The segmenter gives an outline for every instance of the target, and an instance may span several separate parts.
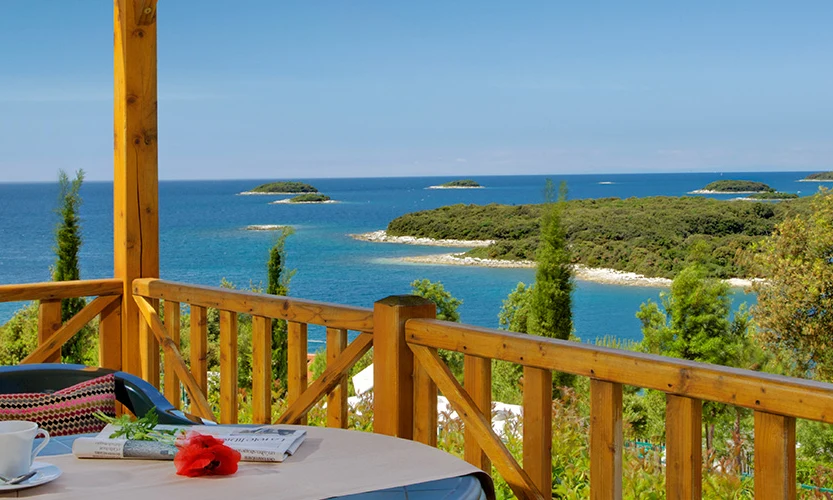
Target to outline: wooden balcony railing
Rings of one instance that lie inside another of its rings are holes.
[[[99,362],[102,367],[117,368],[121,366],[121,298],[123,290],[123,281],[116,279],[103,279],[23,284],[0,285],[0,302],[9,302],[39,300],[38,329],[38,347],[20,362],[25,364],[61,361],[60,351],[62,346],[98,315],[101,315],[99,326]],[[62,324],[61,311],[61,299],[97,296],[72,318]]]

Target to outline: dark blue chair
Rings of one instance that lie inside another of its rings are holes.
[[[160,424],[175,425],[213,424],[214,423],[183,412],[177,409],[154,387],[143,379],[121,371],[70,364],[29,364],[13,366],[0,366],[0,394],[29,393],[50,393],[92,379],[111,373],[115,374],[115,384],[116,400],[134,415],[142,416],[154,408]]]

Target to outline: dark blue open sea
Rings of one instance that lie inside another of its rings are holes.
[[[221,181],[164,181],[160,183],[161,278],[217,286],[223,277],[241,287],[264,283],[267,255],[276,234],[244,230],[250,224],[292,225],[296,230],[287,243],[288,266],[297,270],[291,284],[291,296],[370,307],[374,301],[389,295],[408,293],[412,280],[423,278],[442,281],[448,291],[464,301],[460,309],[463,322],[496,328],[498,311],[503,300],[519,281],[533,282],[534,270],[421,265],[397,263],[392,257],[450,252],[444,248],[359,242],[347,235],[383,229],[391,219],[409,212],[458,203],[499,203],[516,204],[541,202],[545,176],[472,177],[487,188],[471,190],[429,190],[425,188],[453,178],[386,178],[310,179],[306,180],[340,203],[319,205],[268,204],[279,197],[237,195],[265,181],[253,180]],[[23,283],[49,280],[53,254],[53,230],[56,223],[57,185],[48,183],[0,184],[0,283]],[[762,181],[779,190],[809,195],[817,190],[818,183],[797,183],[807,172],[569,175],[552,178],[568,182],[570,198],[639,197],[658,195],[683,195],[721,177]],[[631,339],[642,337],[635,313],[645,299],[657,299],[660,289],[579,282],[574,299],[574,320],[577,335],[585,340],[607,335]],[[82,278],[112,277],[112,183],[86,182],[82,190],[83,246],[81,256]],[[0,323],[7,321],[20,304],[0,304]],[[311,350],[316,350],[324,332],[311,330]],[[755,299],[737,292],[735,304]]]

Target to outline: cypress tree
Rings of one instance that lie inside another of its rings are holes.
[[[286,259],[285,250],[285,243],[288,236],[292,234],[292,230],[286,227],[280,234],[270,250],[267,265],[267,294],[287,296],[289,292],[289,283],[295,270],[286,271],[285,266]],[[288,337],[286,320],[274,320],[272,324],[272,363],[273,379],[281,381],[281,387],[285,390],[287,382],[287,343]]]

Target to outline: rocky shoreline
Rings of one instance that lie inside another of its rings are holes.
[[[249,225],[244,229],[251,231],[276,231],[281,230],[288,229],[292,226],[284,225],[262,224],[260,225]]]
[[[719,191],[699,189],[692,191],[688,192],[688,194],[754,194],[764,192],[762,191]]]
[[[278,200],[269,203],[272,204],[291,204],[295,205],[306,204],[327,204],[340,203],[336,200],[316,201],[305,201],[295,202],[290,199],[286,199],[282,200]]]
[[[405,244],[427,246],[452,247],[470,248],[485,247],[495,242],[493,240],[465,240],[443,239],[424,238],[408,236],[389,236],[385,230],[374,231],[374,232],[358,234],[350,234],[349,236],[357,240],[378,243],[388,243]]]
[[[482,189],[485,187],[483,186],[447,186],[438,185],[434,186],[430,186],[424,189]]]

